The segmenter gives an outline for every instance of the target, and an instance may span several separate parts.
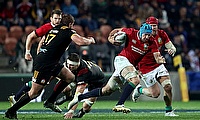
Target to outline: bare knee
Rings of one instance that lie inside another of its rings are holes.
[[[160,92],[153,92],[152,95],[153,98],[158,98],[160,94]]]

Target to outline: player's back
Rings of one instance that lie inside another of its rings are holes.
[[[83,81],[87,82],[85,83],[91,83],[89,82],[100,80],[104,78],[104,74],[100,67],[94,63],[90,61],[81,60],[80,62],[80,66],[77,70],[77,80],[78,82]]]
[[[72,40],[71,41],[71,37],[75,32],[75,31],[71,29],[66,26],[62,25],[58,25],[52,29],[45,35],[45,39],[42,44],[40,51],[36,58],[39,59],[40,62],[45,62],[47,64],[53,62],[58,62],[60,58],[63,54],[67,47],[68,47]]]

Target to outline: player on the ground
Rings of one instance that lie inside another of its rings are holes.
[[[124,35],[121,33],[125,32],[127,37],[124,48],[122,50],[115,58],[114,60],[114,64],[115,70],[108,82],[103,88],[98,88],[84,94],[80,94],[80,93],[74,95],[74,99],[68,104],[68,110],[72,107],[78,102],[86,98],[93,97],[97,97],[102,96],[109,95],[120,88],[120,87],[124,85],[124,83],[128,82],[129,87],[127,87],[127,91],[124,95],[125,98],[127,98],[139,83],[140,81],[138,74],[138,73],[135,67],[147,52],[151,52],[154,56],[157,63],[165,63],[165,59],[161,56],[156,43],[153,37],[151,37],[152,29],[152,28],[149,24],[143,23],[145,24],[142,24],[139,31],[133,28],[121,28],[112,30],[110,34],[109,35],[108,39],[111,43],[116,45],[120,45],[121,41],[120,39],[120,35]],[[126,113],[132,111],[129,109],[124,107],[124,105],[119,105],[115,107],[116,111],[118,111]]]
[[[32,56],[30,51],[31,49],[32,43],[35,39],[39,38],[42,38],[41,40],[39,43],[38,48],[39,48],[37,52],[39,52],[40,47],[42,44],[42,42],[44,38],[43,38],[46,33],[51,29],[56,26],[60,24],[62,17],[62,11],[60,9],[56,9],[52,11],[51,14],[50,18],[50,22],[43,25],[30,33],[27,37],[26,44],[26,49],[27,47],[25,55],[27,59],[28,60],[32,60]],[[11,105],[12,106],[17,102],[22,95],[30,90],[32,85],[32,81],[28,81],[30,82],[25,83],[24,87],[23,85],[22,88],[14,95],[8,97],[10,98],[8,98]],[[46,107],[50,108],[57,112],[61,112],[62,111],[59,107],[54,105],[55,104],[50,104],[46,105]]]
[[[72,88],[76,87],[76,93],[78,92],[83,93],[86,88],[90,91],[96,88],[101,87],[105,84],[105,77],[103,72],[99,66],[94,63],[90,61],[85,61],[87,60],[80,59],[79,55],[75,53],[71,53],[71,55],[69,56],[64,64],[64,66],[70,69],[71,71],[75,76],[75,82],[76,84],[70,86],[66,86],[68,87],[62,92],[69,92]],[[84,114],[89,112],[90,111],[93,104],[96,100],[98,98],[94,97],[90,97],[92,98],[86,99],[84,100],[83,107],[82,109],[77,112],[79,113],[74,114],[74,112],[76,109],[78,105],[74,107],[64,114],[64,117],[68,119],[73,118],[81,118]],[[53,92],[47,101],[53,103],[55,102],[55,98],[57,97],[59,93],[58,93],[54,90]],[[56,84],[55,88],[60,86],[62,84],[59,80],[58,84]],[[68,97],[67,95],[66,97]]]
[[[169,73],[167,69],[165,68],[164,64],[158,64],[155,62],[151,53],[147,53],[139,63],[138,67],[141,72],[142,72],[143,76],[142,80],[143,80],[147,88],[144,88],[140,85],[137,86],[132,95],[132,96],[133,101],[136,101],[139,97],[142,94],[150,97],[157,98],[160,94],[160,89],[158,84],[159,84],[163,87],[164,91],[164,98],[163,96],[166,105],[165,110],[165,116],[179,116],[175,114],[174,113],[172,109],[172,86]],[[165,47],[170,55],[174,56],[176,49],[170,40],[168,36],[165,31],[158,29],[158,19],[154,17],[151,16],[146,19],[146,23],[150,24],[152,27],[152,34],[156,41],[159,47],[161,53],[161,48],[165,46]]]
[[[25,93],[16,103],[5,112],[5,117],[9,118],[10,119],[17,119],[17,111],[22,107],[27,104],[33,99],[40,95],[41,92],[50,80],[51,76],[59,76],[60,79],[64,81],[65,80],[68,84],[75,80],[75,76],[70,70],[59,63],[60,58],[68,47],[71,42],[73,41],[78,45],[87,45],[91,44],[95,42],[93,37],[90,37],[86,38],[79,35],[72,29],[71,29],[73,26],[75,21],[73,17],[69,14],[66,14],[62,16],[61,25],[59,25],[50,30],[45,36],[45,39],[43,43],[40,51],[37,55],[34,60],[34,70],[32,80],[32,86],[29,92]],[[30,60],[30,56],[25,56],[25,59]],[[25,48],[29,51],[30,49]]]

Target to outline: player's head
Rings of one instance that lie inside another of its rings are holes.
[[[74,24],[75,20],[73,16],[69,14],[63,14],[62,18],[61,23],[69,27],[70,28],[72,28]]]
[[[152,17],[148,17],[146,20],[146,23],[151,25],[152,27],[152,34],[155,35],[156,35],[158,28],[158,19],[156,17],[150,16]]]
[[[66,64],[67,67],[72,71],[77,70],[78,66],[79,68],[80,63],[80,59],[79,55],[75,53],[71,53],[67,59]]]
[[[62,11],[60,9],[56,9],[52,11],[51,14],[50,18],[51,22],[52,25],[55,26],[59,25],[61,21],[62,17]]]
[[[139,36],[141,40],[141,41],[145,42],[145,41],[149,40],[150,35],[151,37],[152,32],[152,28],[150,24],[144,23],[143,23],[140,28],[139,32]]]

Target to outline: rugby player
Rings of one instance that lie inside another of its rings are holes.
[[[10,119],[17,119],[17,111],[22,107],[28,103],[33,99],[40,95],[41,92],[50,80],[51,76],[60,76],[58,77],[62,79],[60,80],[65,80],[68,84],[75,80],[75,76],[70,70],[59,63],[59,61],[61,57],[65,51],[69,46],[69,45],[72,41],[76,43],[78,45],[89,45],[96,42],[95,41],[93,37],[91,37],[85,38],[76,33],[72,28],[75,22],[74,17],[69,14],[64,14],[62,17],[61,24],[56,26],[49,31],[48,32],[45,36],[45,40],[42,44],[40,52],[37,55],[34,60],[34,67],[33,65],[34,70],[32,80],[32,86],[29,92],[24,94],[16,103],[5,112],[5,117],[9,118]],[[25,56],[26,59],[29,60],[29,57]],[[65,76],[62,75],[65,74]],[[60,73],[63,72],[62,74]]]
[[[109,42],[110,42],[115,45],[119,45],[115,39],[116,36],[115,36],[117,32],[122,31],[126,33],[127,37],[124,48],[122,50],[115,58],[114,60],[114,64],[115,70],[108,82],[103,88],[98,88],[84,94],[80,94],[80,93],[74,95],[74,99],[68,104],[68,110],[72,107],[78,102],[86,98],[93,97],[97,97],[102,96],[109,95],[120,88],[122,86],[123,86],[127,81],[129,86],[128,86],[126,90],[127,91],[124,95],[123,93],[125,99],[126,99],[140,82],[140,77],[139,79],[138,73],[135,67],[147,52],[151,52],[158,64],[159,63],[165,63],[165,59],[160,55],[157,44],[154,39],[151,35],[152,33],[152,29],[151,25],[145,23],[141,25],[140,30],[137,30],[133,28],[121,28],[112,30],[108,38]],[[122,112],[127,113],[131,111],[130,109],[124,107],[124,105],[118,105],[114,107],[117,109],[115,110]]]
[[[170,76],[168,71],[165,67],[164,64],[158,64],[154,61],[153,56],[151,53],[147,53],[144,57],[139,63],[138,67],[141,72],[142,72],[143,76],[142,80],[143,80],[147,88],[144,88],[140,85],[137,86],[132,95],[133,102],[134,101],[136,101],[139,97],[142,94],[150,97],[157,98],[160,94],[160,88],[158,84],[159,84],[163,87],[164,91],[164,95],[163,98],[166,106],[165,109],[165,116],[179,116],[175,114],[172,108],[172,86]],[[168,36],[165,31],[158,29],[158,19],[152,16],[146,19],[146,23],[150,24],[152,27],[152,34],[156,41],[159,47],[160,52],[162,52],[160,48],[165,47],[167,52],[171,55],[174,56],[176,51],[176,49],[173,44],[170,40]]]

